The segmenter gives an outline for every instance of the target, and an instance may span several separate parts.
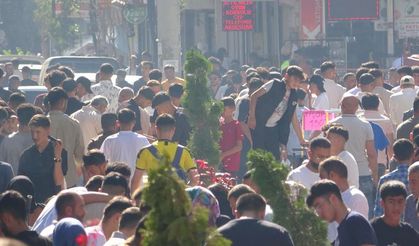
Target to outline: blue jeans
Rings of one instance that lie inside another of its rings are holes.
[[[359,187],[362,192],[363,192],[367,199],[369,208],[369,219],[373,218],[373,214],[374,208],[375,203],[376,189],[374,186],[371,175],[367,176],[360,176],[359,179]]]

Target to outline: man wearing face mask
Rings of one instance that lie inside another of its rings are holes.
[[[330,157],[331,145],[330,141],[325,138],[316,138],[311,140],[309,147],[308,154],[309,159],[304,161],[302,165],[295,169],[290,172],[287,178],[288,181],[294,181],[301,184],[308,189],[312,188],[311,187],[316,181],[320,180],[319,175],[319,163],[326,159]]]

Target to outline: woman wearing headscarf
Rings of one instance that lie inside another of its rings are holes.
[[[87,238],[86,233],[83,226],[79,220],[72,218],[64,218],[59,221],[56,226],[53,233],[53,246],[87,246]]]
[[[220,215],[220,210],[218,202],[214,195],[208,189],[198,186],[194,186],[196,187],[187,188],[186,190],[190,197],[192,201],[192,207],[201,206],[208,209],[209,211],[209,225],[212,226],[216,226],[216,223],[217,219]]]

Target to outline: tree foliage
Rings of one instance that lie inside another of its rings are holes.
[[[207,160],[210,165],[218,165],[220,156],[219,145],[220,134],[219,125],[219,118],[221,114],[222,108],[221,104],[212,100],[208,86],[207,76],[211,69],[211,65],[205,57],[197,51],[192,50],[187,52],[186,57],[185,71],[186,73],[186,95],[183,104],[187,113],[193,130],[192,131],[191,138],[188,145],[194,157],[198,159]]]
[[[79,10],[78,0],[35,0],[36,5],[36,9],[34,14],[34,18],[37,23],[40,27],[41,33],[43,40],[47,39],[51,39],[58,53],[62,53],[66,49],[73,46],[80,32],[79,27],[75,22],[70,16]],[[54,12],[53,5],[55,1],[55,5],[59,5],[61,10],[58,14]]]
[[[330,245],[327,239],[327,225],[317,217],[312,211],[308,209],[305,203],[306,192],[305,189],[298,185],[291,185],[285,182],[289,170],[286,166],[277,162],[271,153],[258,150],[249,152],[249,169],[252,169],[252,178],[259,187],[262,195],[267,199],[274,212],[274,222],[283,226],[288,229],[294,241],[295,245],[301,246],[322,245]]]
[[[145,223],[146,229],[142,231],[143,238],[142,245],[149,246],[160,245],[183,246],[193,246],[204,245],[204,243],[209,246],[229,246],[230,242],[215,232],[214,228],[208,227],[208,210],[204,208],[200,208],[192,209],[191,201],[185,190],[185,186],[184,182],[180,181],[172,167],[167,155],[165,155],[159,168],[148,173],[149,185],[145,188],[143,199],[145,203],[152,208]]]

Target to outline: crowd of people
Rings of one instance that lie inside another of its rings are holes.
[[[419,143],[419,67],[402,67],[391,71],[388,80],[376,62],[365,63],[354,73],[345,74],[342,81],[337,81],[336,65],[328,60],[308,78],[299,66],[292,65],[281,71],[276,68],[242,66],[236,69],[226,70],[219,58],[209,57],[213,69],[208,75],[208,88],[212,98],[222,103],[224,107],[220,119],[220,160],[218,171],[228,174],[238,182],[232,188],[218,182],[204,188],[196,162],[187,147],[192,129],[187,113],[181,106],[186,80],[176,76],[175,66],[168,65],[161,70],[154,68],[152,62],[144,61],[137,67],[116,70],[109,64],[102,64],[95,81],[76,76],[70,67],[56,66],[49,68],[44,84],[49,92],[37,96],[34,102],[26,102],[25,94],[18,89],[19,85],[28,85],[27,69],[20,71],[12,65],[0,70],[0,78],[9,90],[0,87],[0,245],[140,245],[150,208],[141,200],[143,188],[147,186],[147,173],[158,168],[164,155],[169,160],[178,177],[185,182],[193,205],[206,207],[209,211],[209,224],[235,245],[293,245],[292,237],[285,228],[272,222],[272,209],[252,176],[254,170],[247,170],[247,154],[252,149],[260,149],[271,153],[278,160],[288,165],[290,170],[287,180],[298,183],[308,190],[306,203],[320,218],[328,223],[328,240],[334,245],[419,245]],[[336,116],[318,131],[306,131],[303,126],[303,113],[309,110],[319,110],[332,113]],[[131,84],[125,80],[126,74],[141,74],[141,78]]]

